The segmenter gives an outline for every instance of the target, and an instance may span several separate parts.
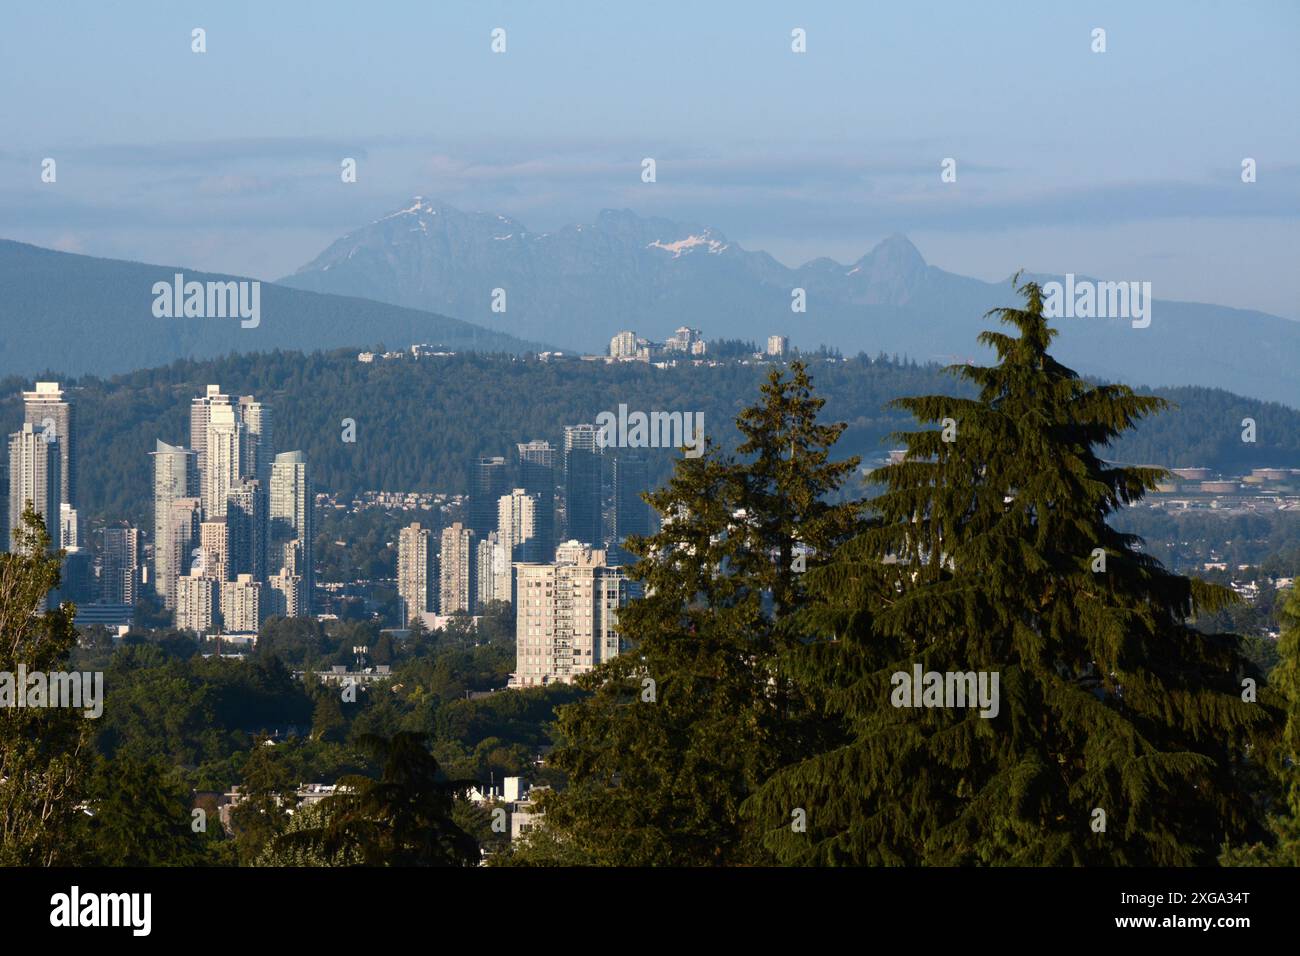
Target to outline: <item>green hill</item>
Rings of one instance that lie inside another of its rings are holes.
[[[187,445],[189,401],[211,382],[232,394],[252,394],[273,405],[276,448],[305,450],[321,490],[399,490],[466,491],[468,460],[487,453],[513,456],[513,443],[542,437],[560,443],[563,425],[593,421],[598,412],[626,403],[631,410],[703,411],[706,433],[733,443],[735,414],[755,397],[764,367],[737,365],[659,369],[643,365],[523,359],[508,355],[465,354],[448,357],[358,363],[355,348],[326,353],[277,352],[181,362],[108,378],[63,379],[78,407],[81,502],[85,516],[145,518],[150,512],[150,457],[156,439]],[[1112,454],[1116,460],[1239,471],[1252,467],[1300,465],[1300,411],[1215,390],[1186,388],[1160,390],[1180,407],[1145,422]],[[813,361],[816,390],[827,399],[826,417],[849,423],[839,450],[872,459],[888,451],[887,433],[907,425],[903,416],[884,407],[895,396],[957,390],[956,382],[938,367],[861,356],[845,361]],[[0,427],[10,432],[21,424],[20,392],[37,376],[0,380]],[[657,481],[669,472],[674,452],[650,449],[652,477]],[[1257,420],[1258,443],[1242,443],[1240,421],[1247,416]],[[357,443],[343,443],[341,421],[355,419]]]

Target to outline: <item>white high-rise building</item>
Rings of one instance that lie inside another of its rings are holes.
[[[177,498],[170,502],[166,530],[168,538],[155,542],[155,559],[174,571],[168,590],[163,592],[164,605],[170,609],[176,609],[178,600],[177,583],[181,578],[196,570],[203,577],[203,552],[200,545],[200,532],[202,508],[200,498]],[[165,553],[159,558],[159,549]]]
[[[313,596],[314,578],[313,565],[314,499],[308,466],[304,455],[300,450],[276,454],[271,470],[269,503],[270,539],[272,543],[272,553],[286,554],[285,546],[297,545],[297,566],[288,569],[302,578],[302,602],[299,613],[303,616],[310,616]],[[288,567],[287,563],[282,563],[280,567]]]
[[[512,591],[513,570],[508,549],[502,545],[497,532],[492,532],[477,544],[477,601],[480,610],[487,604],[497,599],[508,603],[513,600]]]
[[[196,572],[178,578],[177,585],[176,627],[180,630],[193,631],[202,634],[213,633],[217,608],[219,582]]]
[[[683,326],[675,330],[675,335],[665,341],[665,349],[672,351],[680,351],[697,354],[703,354],[704,348],[696,348],[697,344],[704,344],[699,330]]]
[[[540,507],[539,497],[522,488],[514,488],[511,493],[500,498],[498,504],[498,539],[509,551],[511,561],[537,562],[549,557],[538,552],[537,518]]]
[[[154,467],[154,564],[153,587],[168,609],[176,608],[176,579],[188,571],[189,541],[188,534],[185,540],[185,550],[178,553],[174,546],[176,537],[171,526],[173,515],[173,503],[182,499],[197,499],[199,492],[198,485],[197,456],[192,450],[167,444],[159,440],[153,453]]]
[[[277,615],[281,617],[298,617],[303,615],[303,594],[302,577],[283,570],[268,579],[268,588],[262,591],[267,603],[265,610],[265,616]]]
[[[432,530],[417,522],[400,529],[398,547],[398,592],[402,607],[402,625],[407,625],[415,616],[433,612],[437,589],[435,585],[436,555]]]
[[[515,565],[516,587],[517,667],[511,686],[524,687],[556,682],[566,682],[619,654],[618,610],[626,601],[627,581],[620,568],[605,565],[605,551],[582,549],[573,559],[550,564],[520,563]]]
[[[201,566],[203,575],[220,582],[230,580],[229,563],[228,528],[224,515],[219,519],[202,521],[200,525]]]
[[[244,443],[244,429],[234,406],[227,404],[214,404],[208,408],[209,416],[206,433],[204,462],[201,467],[202,497],[205,516],[225,516],[227,498],[230,490],[241,478],[241,454]]]
[[[788,337],[781,335],[770,335],[767,340],[766,352],[768,356],[778,357],[783,356],[789,351],[789,344]]]
[[[251,396],[242,396],[239,400],[238,409],[240,420],[243,426],[243,445],[241,451],[241,473],[243,477],[261,480],[263,488],[269,481],[273,455],[273,438],[271,410],[268,406]]]
[[[60,534],[59,539],[63,548],[80,548],[80,525],[77,510],[63,501],[59,507],[60,525]]]
[[[44,521],[52,550],[60,549],[62,528],[60,502],[61,475],[61,454],[56,433],[47,433],[43,425],[26,423],[21,430],[10,435],[8,445],[8,524],[6,529],[5,550],[13,550],[13,531],[21,526],[24,510],[29,504]]]
[[[44,428],[58,441],[60,460],[60,477],[59,502],[76,508],[77,465],[75,413],[75,407],[64,399],[64,394],[58,382],[35,382],[35,390],[22,392],[24,407],[24,423]]]
[[[206,451],[207,431],[211,416],[211,408],[218,405],[230,406],[231,401],[230,396],[223,394],[219,385],[208,385],[204,396],[193,398],[191,405],[190,432],[190,447],[195,452],[198,471],[202,474],[206,466]]]
[[[220,582],[220,596],[223,621],[223,631],[231,633],[254,633],[258,631],[262,618],[261,596],[263,589],[261,584],[248,574],[241,574],[235,580]]]
[[[635,359],[638,353],[639,345],[636,332],[624,330],[617,333],[610,341],[610,356],[617,359]]]
[[[440,614],[448,615],[458,612],[473,613],[475,609],[473,592],[476,551],[473,531],[457,522],[443,530],[439,557],[440,579]]]

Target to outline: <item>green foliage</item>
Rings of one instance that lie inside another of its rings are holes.
[[[80,840],[88,847],[86,863],[103,866],[195,866],[205,861],[209,839],[194,830],[190,806],[191,791],[178,770],[157,757],[140,760],[125,756],[112,762],[99,760],[89,786],[89,813],[83,820],[85,831]]]
[[[63,708],[24,708],[0,706],[0,865],[56,865],[64,862],[74,842],[69,831],[76,825],[94,721],[85,718],[81,712]],[[21,665],[30,673],[65,670],[76,638],[73,606],[42,607],[50,590],[58,586],[62,552],[50,553],[50,538],[43,521],[28,503],[7,553],[0,553],[0,670],[16,676]],[[26,688],[17,686],[15,693],[26,693]]]
[[[1273,753],[1271,763],[1274,786],[1268,789],[1270,838],[1252,844],[1226,848],[1219,861],[1227,866],[1300,866],[1300,587],[1292,586],[1279,610],[1282,628],[1277,648],[1278,662],[1269,676],[1269,683],[1285,700],[1286,718],[1280,744]]]
[[[646,596],[620,611],[626,653],[573,684],[495,693],[515,666],[513,608],[500,602],[439,632],[393,639],[373,620],[268,620],[247,660],[208,659],[146,599],[135,631],[115,649],[107,632],[92,629],[78,648],[70,608],[40,607],[59,574],[38,516],[28,513],[15,553],[0,555],[0,670],[104,669],[108,701],[99,722],[57,710],[0,709],[0,864],[474,865],[481,844],[503,865],[848,863],[1203,864],[1215,857],[1236,865],[1297,864],[1300,599],[1243,607],[1222,588],[1169,573],[1155,557],[1200,562],[1202,542],[1228,535],[1224,555],[1277,575],[1299,542],[1285,520],[1140,515],[1126,508],[1153,486],[1160,470],[1107,464],[1106,459],[1231,468],[1293,462],[1300,444],[1297,413],[1203,389],[1169,390],[1179,409],[1131,389],[1085,382],[1052,360],[1036,287],[1027,284],[1027,309],[1001,311],[1020,336],[985,333],[1000,364],[962,367],[946,382],[935,366],[868,358],[766,367],[757,405],[743,407],[760,371],[751,366],[655,368],[473,357],[360,365],[352,353],[236,357],[81,383],[82,440],[105,452],[83,460],[87,512],[146,517],[147,450],[156,436],[184,436],[187,400],[210,380],[275,403],[280,444],[307,449],[323,487],[464,491],[464,461],[593,417],[615,393],[634,407],[702,409],[717,433],[701,459],[655,458],[647,500],[665,519],[657,535],[629,542]],[[917,662],[926,670],[1000,673],[1001,713],[891,707],[889,677]],[[338,576],[391,577],[397,516],[367,512],[318,524],[324,566]],[[556,785],[536,795],[546,823],[508,850],[487,810],[459,798],[467,786],[511,775]],[[912,417],[931,424],[951,416],[959,425],[954,443],[932,429],[898,435],[908,459],[872,473],[881,495],[864,504],[853,481],[859,460]],[[394,672],[346,705],[314,672],[351,662],[358,643]],[[193,833],[189,811],[193,789],[220,791],[240,785],[230,836]],[[379,391],[389,397],[382,422],[357,422],[365,447],[338,442],[337,419],[357,416]],[[1278,441],[1246,447],[1223,421],[1251,415]],[[299,783],[342,782],[336,798],[294,811]],[[1241,700],[1241,681],[1273,668],[1256,704]],[[1189,543],[1161,553],[1139,547],[1136,531]],[[1282,641],[1240,640],[1224,631],[1260,633],[1276,613]],[[0,415],[18,415],[13,384],[0,388]],[[1094,807],[1108,812],[1106,833],[1088,828]],[[807,811],[807,832],[791,829],[791,810]],[[1107,554],[1104,574],[1088,567],[1095,547]],[[893,394],[930,391],[883,407]]]
[[[1055,331],[1043,320],[1041,290],[1030,282],[1021,287],[1027,308],[996,311],[1021,334],[982,333],[1001,361],[993,367],[956,366],[953,371],[979,389],[975,399],[936,395],[896,401],[923,423],[945,423],[945,428],[904,433],[907,458],[872,475],[887,490],[873,501],[874,525],[841,549],[828,567],[809,574],[814,597],[801,622],[811,641],[787,662],[814,711],[825,712],[836,732],[828,745],[775,773],[744,809],[765,831],[765,845],[786,864],[1184,865],[1209,863],[1226,836],[1249,834],[1257,821],[1245,781],[1251,747],[1266,740],[1278,717],[1265,691],[1259,704],[1242,701],[1240,679],[1250,671],[1233,636],[1202,634],[1188,624],[1197,609],[1215,610],[1233,599],[1232,592],[1168,573],[1106,519],[1150,489],[1163,474],[1157,469],[1111,466],[1095,453],[1164,403],[1121,386],[1092,386],[1046,353]],[[894,706],[891,676],[911,673],[916,662],[926,671],[1000,674],[1000,710],[988,719],[975,708]],[[806,833],[790,825],[795,809],[807,813]],[[1092,830],[1097,807],[1106,813],[1106,831]],[[1095,571],[1096,548],[1105,553],[1105,571]]]
[[[240,863],[250,865],[259,858],[266,846],[286,828],[289,818],[285,795],[296,793],[296,782],[270,741],[258,740],[248,754],[243,764],[239,798],[230,813],[231,827]]]
[[[437,761],[425,748],[425,735],[403,731],[390,738],[367,735],[358,741],[382,763],[379,779],[356,775],[339,780],[339,791],[322,801],[323,817],[319,825],[281,833],[273,844],[277,852],[300,850],[319,854],[323,859],[334,859],[340,854],[358,855],[363,866],[467,866],[479,863],[478,842],[452,819],[454,801],[469,787],[469,782],[443,780]]]
[[[769,367],[735,363],[658,369],[637,363],[546,362],[468,353],[434,360],[358,363],[355,349],[323,353],[272,352],[177,363],[102,380],[88,375],[67,384],[77,390],[79,443],[96,454],[82,455],[80,486],[83,519],[129,519],[146,526],[151,516],[149,455],[156,439],[186,443],[189,401],[213,381],[232,394],[255,394],[275,408],[277,448],[305,451],[318,488],[343,492],[372,489],[467,492],[466,462],[481,454],[503,454],[514,442],[542,438],[560,439],[563,425],[592,420],[617,397],[632,408],[700,410],[717,440],[748,402]],[[1148,421],[1140,432],[1124,437],[1113,451],[1118,459],[1238,470],[1254,466],[1289,465],[1300,459],[1300,412],[1210,389],[1176,388],[1163,393],[1179,407]],[[838,446],[843,456],[877,457],[886,436],[907,424],[906,416],[887,404],[894,396],[930,392],[970,395],[969,386],[945,378],[937,365],[862,356],[814,363],[827,418],[847,424]],[[322,524],[318,557],[327,573],[322,577],[378,577],[395,562],[395,552],[380,545],[393,540],[396,521],[373,517],[359,523],[357,535]],[[22,425],[21,391],[31,382],[15,377],[0,381],[0,425],[6,433]],[[650,455],[648,479],[656,486],[669,476],[675,455]],[[1256,418],[1266,442],[1242,444],[1238,424],[1246,415]],[[349,417],[357,421],[357,443],[340,442],[340,421]],[[350,542],[341,549],[331,545],[336,538]]]
[[[179,764],[192,766],[223,759],[247,744],[248,735],[309,723],[313,704],[276,656],[258,657],[248,663],[235,660],[193,657],[183,661],[168,657],[154,644],[122,646],[114,655],[105,677],[106,695],[111,702],[98,722],[98,749],[111,757],[123,752],[139,759],[161,755]]]
[[[344,716],[339,695],[331,692],[325,692],[318,695],[313,713],[311,737],[315,740],[338,742],[342,740],[347,730],[347,722]]]
[[[791,556],[796,539],[826,554],[856,526],[861,505],[827,503],[857,466],[856,459],[831,463],[828,453],[845,426],[816,424],[823,402],[813,398],[806,368],[796,362],[789,378],[775,368],[763,387],[761,403],[740,413],[740,459],[727,456],[711,443],[701,457],[681,459],[667,486],[646,497],[664,519],[659,534],[627,544],[641,559],[630,573],[644,582],[647,596],[620,611],[620,630],[630,650],[578,680],[593,696],[560,710],[553,764],[568,776],[568,790],[546,798],[545,837],[591,863],[622,865],[718,865],[765,862],[767,857],[738,813],[741,803],[803,738],[805,729],[784,682],[771,669],[781,641],[781,617],[799,601],[802,590]]]
[[[326,799],[300,808],[294,812],[281,832],[291,838],[269,842],[257,856],[254,865],[262,867],[332,867],[357,866],[363,864],[363,854],[357,846],[343,845],[332,852],[328,852],[315,842],[293,840],[295,836],[322,832],[334,822],[335,807]]]

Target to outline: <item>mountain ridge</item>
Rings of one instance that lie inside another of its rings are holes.
[[[925,361],[954,355],[990,357],[976,341],[979,332],[999,324],[985,312],[1019,302],[1008,282],[989,283],[934,267],[905,235],[894,233],[848,264],[823,256],[790,268],[761,250],[748,250],[714,226],[602,209],[591,223],[570,224],[552,232],[534,232],[515,219],[486,212],[466,213],[447,203],[416,197],[400,209],[346,234],[281,282],[294,288],[367,297],[412,308],[435,309],[524,339],[548,341],[567,349],[604,352],[613,333],[627,328],[657,340],[683,324],[700,329],[705,338],[761,338],[784,333],[796,347],[834,346],[845,352],[900,353]],[[1258,311],[1154,298],[1152,327],[1134,330],[1126,319],[1058,319],[1057,357],[1083,373],[1162,386],[1215,387],[1300,407],[1300,323]],[[805,289],[806,313],[791,312],[792,292]],[[506,290],[506,311],[493,312],[493,289]],[[1062,277],[1042,273],[1043,282]]]
[[[367,299],[293,289],[262,281],[260,289],[260,320],[256,328],[243,328],[238,318],[158,318],[153,313],[155,281],[170,285],[176,272],[195,282],[257,281],[241,277],[174,266],[88,256],[0,239],[0,374],[28,374],[37,369],[54,369],[70,375],[128,372],[184,358],[211,358],[228,353],[341,347],[358,341],[404,347],[416,342],[430,342],[454,349],[522,353],[539,347],[499,331],[485,329],[459,319]]]

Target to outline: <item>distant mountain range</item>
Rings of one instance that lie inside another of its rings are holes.
[[[155,318],[153,284],[172,283],[175,273],[183,273],[185,281],[206,282],[238,279],[177,266],[153,265],[64,253],[0,239],[0,374],[31,375],[43,370],[101,376],[169,363],[177,358],[206,359],[234,352],[263,352],[278,349],[312,350],[385,343],[391,348],[404,348],[417,341],[444,345],[453,350],[523,352],[537,347],[502,332],[486,330],[461,320],[372,300],[318,294],[262,282],[260,293],[260,321],[256,327],[242,327],[240,318]]]
[[[449,314],[519,338],[587,351],[604,351],[612,334],[626,328],[660,341],[681,324],[699,328],[707,338],[762,339],[773,333],[787,334],[796,347],[834,346],[848,353],[901,353],[921,361],[983,358],[975,336],[997,322],[981,318],[988,309],[1018,302],[1009,285],[960,276],[927,264],[915,246],[903,236],[893,236],[847,266],[824,257],[790,269],[763,252],[746,250],[714,228],[605,209],[592,224],[569,225],[553,233],[536,233],[505,215],[473,213],[417,197],[401,209],[339,239],[281,284],[304,290],[358,297]],[[1300,323],[1255,311],[1161,299],[1157,287],[1150,328],[1134,329],[1126,319],[1058,319],[1057,356],[1080,372],[1137,384],[1214,386],[1300,408]],[[807,312],[791,312],[792,289],[806,290]],[[505,289],[505,312],[493,312],[493,289]],[[1136,274],[1100,277],[1107,280],[1142,280]]]

